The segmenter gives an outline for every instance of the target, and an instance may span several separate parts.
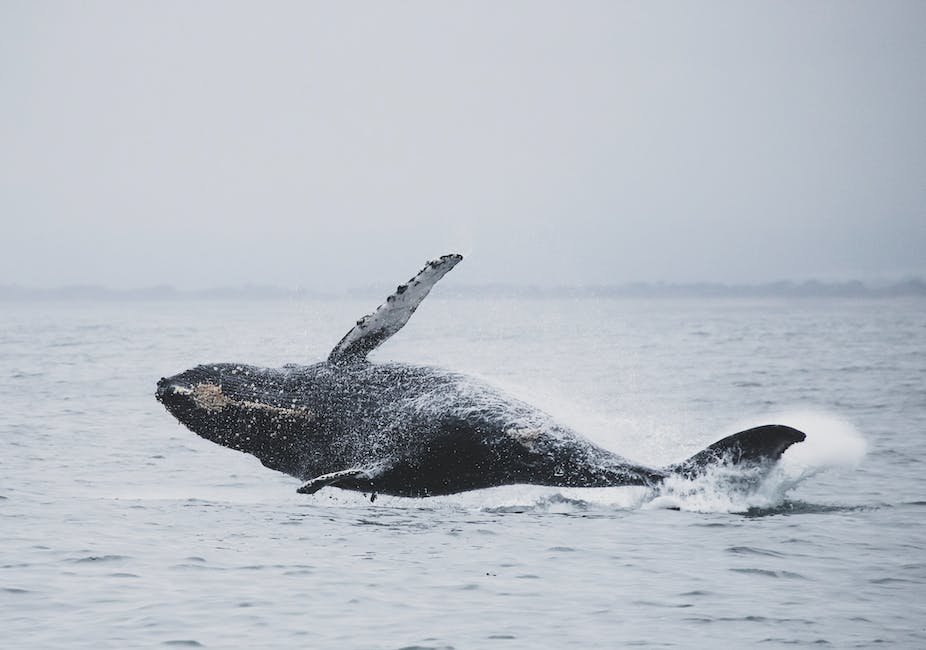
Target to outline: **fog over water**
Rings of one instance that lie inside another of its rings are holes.
[[[468,255],[468,283],[600,285],[639,281],[755,283],[784,279],[873,280],[923,275],[926,244],[926,88],[923,2],[703,3],[549,2],[463,3],[7,2],[0,8],[0,283],[40,288],[85,282],[119,288],[168,284],[192,289],[253,283],[313,289],[344,288],[407,275],[410,266],[451,249]]]

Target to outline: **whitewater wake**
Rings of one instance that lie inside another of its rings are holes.
[[[653,499],[644,504],[643,508],[669,508],[698,512],[719,512],[740,513],[752,511],[773,511],[788,503],[789,494],[810,478],[826,471],[845,470],[855,468],[865,455],[867,446],[863,437],[851,423],[838,416],[818,411],[803,410],[783,413],[772,417],[771,421],[795,427],[806,433],[806,441],[791,446],[765,475],[755,481],[743,480],[743,475],[733,468],[722,465],[710,468],[702,475],[693,479],[670,477],[659,489]],[[747,428],[757,423],[751,422],[737,425]]]

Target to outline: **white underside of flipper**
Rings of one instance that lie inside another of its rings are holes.
[[[405,284],[399,286],[394,294],[390,295],[385,302],[372,313],[365,316],[347,333],[331,352],[328,358],[329,363],[338,364],[352,363],[364,359],[368,353],[401,329],[407,322],[434,285],[463,258],[458,254],[447,254],[436,260],[429,261],[419,273]]]
[[[316,477],[305,482],[296,492],[303,494],[313,494],[322,488],[327,486],[336,484],[340,481],[349,478],[354,478],[363,477],[370,478],[370,473],[366,470],[353,468],[323,475]]]

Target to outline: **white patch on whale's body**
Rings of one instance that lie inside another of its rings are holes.
[[[305,407],[282,407],[249,400],[236,400],[224,394],[221,386],[213,383],[203,382],[195,384],[191,389],[175,386],[174,391],[190,395],[197,406],[210,412],[216,412],[221,411],[231,406],[249,410],[263,411],[278,417],[298,417],[310,420],[314,418],[313,412]]]
[[[530,451],[536,450],[536,442],[544,432],[541,429],[532,427],[512,427],[504,431],[504,433],[521,444]]]

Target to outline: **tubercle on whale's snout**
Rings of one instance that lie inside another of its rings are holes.
[[[162,401],[170,391],[170,382],[168,378],[163,377],[158,381],[156,389],[155,396],[158,401]]]
[[[219,386],[223,384],[225,369],[219,365],[213,364],[211,365],[200,365],[169,377],[161,377],[157,384],[155,396],[160,402],[165,403],[165,399],[172,397],[190,396],[198,384],[213,384]],[[236,374],[233,369],[230,374]]]
[[[157,400],[163,402],[167,398],[174,395],[188,395],[191,391],[191,387],[188,382],[184,381],[177,376],[172,377],[163,377],[158,381],[155,394]]]

